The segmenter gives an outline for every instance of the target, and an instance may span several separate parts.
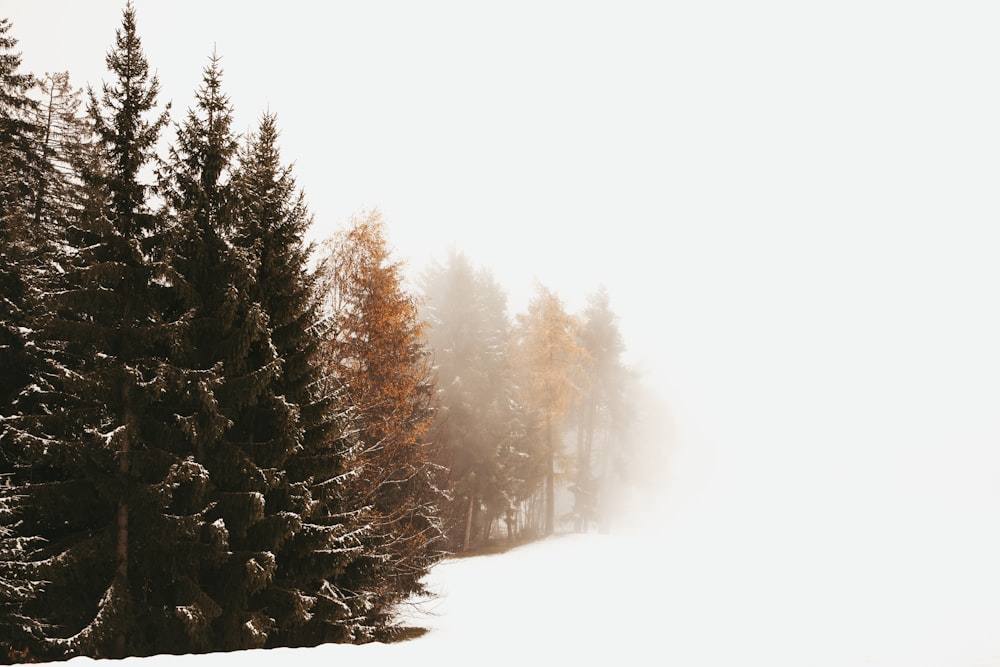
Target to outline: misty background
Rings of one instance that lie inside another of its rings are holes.
[[[220,53],[238,132],[251,127],[265,110],[277,113],[281,147],[315,216],[314,237],[323,239],[359,209],[380,208],[390,240],[414,277],[453,245],[493,272],[509,291],[511,313],[523,311],[536,279],[557,292],[574,312],[599,285],[607,286],[627,347],[626,358],[656,391],[667,428],[656,434],[669,452],[662,499],[641,522],[656,531],[664,547],[696,555],[683,562],[695,578],[712,582],[734,619],[743,612],[794,620],[806,608],[849,636],[867,633],[965,646],[989,644],[1000,622],[1000,455],[997,189],[1000,148],[996,10],[987,2],[691,3],[508,3],[483,8],[460,3],[207,3],[136,0],[139,34],[176,121],[185,112],[212,49]],[[98,85],[106,76],[104,57],[125,3],[4,1],[28,72],[69,70],[74,85]]]

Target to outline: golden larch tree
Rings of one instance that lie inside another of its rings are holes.
[[[419,580],[438,558],[443,539],[438,503],[441,498],[432,445],[426,441],[433,420],[432,399],[434,390],[423,322],[419,318],[419,303],[403,287],[402,263],[393,260],[385,238],[384,223],[378,209],[353,217],[348,226],[326,242],[317,272],[335,334],[326,342],[328,371],[339,378],[354,412],[361,443],[352,493],[354,506],[369,511],[373,555],[365,574],[374,590],[373,607],[388,615],[392,605],[409,594],[421,591]]]
[[[540,457],[544,472],[544,535],[553,534],[555,525],[555,492],[556,460],[561,454],[561,432],[563,420],[579,391],[584,377],[582,370],[588,363],[587,353],[577,342],[577,332],[580,325],[576,318],[567,312],[557,294],[538,283],[535,296],[530,300],[526,313],[518,315],[515,336],[515,358],[519,369],[521,401],[540,419],[542,437]]]

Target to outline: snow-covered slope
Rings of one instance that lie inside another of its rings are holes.
[[[923,590],[903,591],[893,602],[874,581],[850,580],[830,569],[834,561],[810,560],[807,552],[783,553],[772,548],[775,544],[740,542],[739,534],[714,532],[719,526],[704,525],[700,531],[679,531],[670,539],[635,536],[561,535],[498,555],[446,560],[437,566],[427,581],[436,596],[403,609],[405,622],[429,629],[422,637],[401,643],[272,650],[196,656],[169,656],[125,660],[132,667],[217,667],[366,665],[437,665],[610,664],[691,666],[844,667],[876,665],[966,667],[1000,664],[1000,645],[988,623],[998,605],[969,606],[970,599],[944,595],[940,585],[929,579]],[[93,661],[75,658],[77,666]]]

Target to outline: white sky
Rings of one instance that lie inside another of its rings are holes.
[[[512,310],[521,310],[536,276],[576,310],[600,283],[608,287],[634,362],[661,386],[678,426],[671,486],[677,491],[677,525],[715,532],[771,564],[792,553],[802,576],[845,577],[851,590],[920,609],[920,585],[963,603],[985,627],[1000,618],[988,599],[1000,599],[995,563],[1000,559],[1000,204],[1000,43],[995,2],[927,1],[591,3],[337,2],[240,3],[136,0],[139,32],[177,119],[187,107],[213,45],[221,56],[240,131],[253,126],[265,108],[278,113],[282,146],[315,213],[319,237],[362,208],[379,206],[388,220],[389,239],[416,272],[454,243],[510,287]],[[78,84],[100,82],[124,2],[3,0],[29,71],[68,70]]]

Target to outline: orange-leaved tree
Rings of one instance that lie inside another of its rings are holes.
[[[584,376],[583,370],[589,362],[587,353],[577,342],[578,320],[565,310],[557,294],[538,283],[535,295],[529,303],[526,313],[518,315],[514,343],[515,359],[519,369],[521,400],[535,415],[540,422],[542,433],[541,450],[538,454],[544,473],[544,516],[543,533],[550,536],[555,530],[555,494],[556,462],[562,455],[562,432],[563,420],[580,391]]]
[[[426,440],[433,418],[433,383],[423,324],[418,318],[419,304],[403,287],[402,264],[391,257],[378,209],[354,216],[349,225],[323,244],[323,252],[317,271],[334,333],[326,342],[328,371],[339,378],[353,408],[361,443],[351,495],[354,506],[367,512],[370,523],[367,539],[370,557],[357,562],[354,574],[371,593],[372,627],[382,626],[395,604],[410,594],[422,592],[421,578],[440,557],[443,540],[439,506],[442,496],[432,445]]]

